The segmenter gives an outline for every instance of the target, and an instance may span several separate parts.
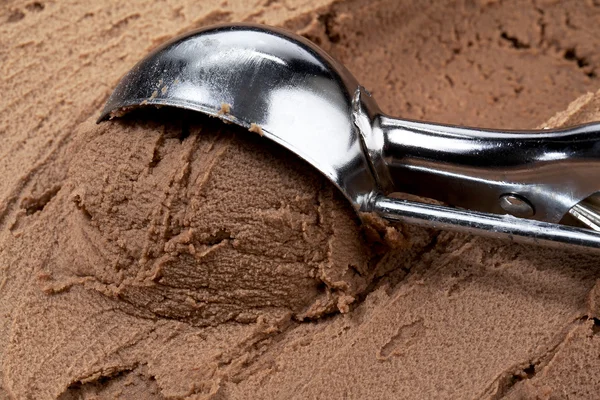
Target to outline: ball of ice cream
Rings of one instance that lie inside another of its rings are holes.
[[[228,321],[251,322],[261,315],[290,313],[297,319],[312,318],[338,310],[345,311],[372,279],[372,268],[368,265],[374,254],[362,239],[358,217],[338,190],[304,161],[265,138],[246,130],[195,114],[162,109],[151,111],[151,118],[140,114],[95,125],[86,122],[78,136],[79,144],[69,171],[73,212],[69,214],[73,234],[67,262],[73,276],[90,278],[95,288],[132,304],[137,312],[184,320],[201,325],[210,325]]]

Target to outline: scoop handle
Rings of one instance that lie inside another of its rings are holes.
[[[596,254],[600,253],[600,232],[590,230],[538,221],[533,221],[506,215],[499,215],[463,210],[411,201],[391,198],[381,195],[376,195],[371,201],[371,211],[388,220],[426,227],[495,238],[519,243],[540,245],[563,249],[569,249]]]
[[[558,223],[571,208],[592,194],[600,190],[600,123],[582,125],[566,129],[521,131],[500,131],[444,125],[391,118],[386,116],[379,116],[374,123],[373,130],[381,135],[383,144],[381,158],[391,182],[392,191],[398,191],[435,199],[451,205],[485,213],[507,214],[547,222]]]

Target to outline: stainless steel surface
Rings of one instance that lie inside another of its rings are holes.
[[[516,217],[527,218],[531,218],[535,213],[535,211],[528,201],[516,195],[512,194],[505,194],[500,197],[499,202],[501,208],[509,214]]]
[[[591,230],[559,225],[540,221],[529,220],[528,223],[523,223],[523,219],[506,215],[500,215],[463,210],[454,210],[446,207],[390,198],[380,195],[373,198],[373,206],[375,212],[387,219],[431,228],[452,230],[463,233],[473,234],[522,243],[572,249],[597,252],[600,247],[600,232]]]
[[[283,145],[316,167],[341,189],[356,204],[364,204],[364,196],[378,186],[371,173],[368,160],[361,146],[352,117],[353,97],[359,85],[346,68],[305,39],[279,29],[244,24],[240,25],[211,27],[178,38],[164,45],[139,62],[119,83],[104,108],[100,120],[107,118],[111,112],[128,106],[149,105],[171,106],[195,110],[230,121],[247,128],[254,124],[261,128],[264,136]],[[230,108],[228,113],[221,112],[223,103]]]
[[[600,216],[597,209],[591,205],[585,202],[581,202],[583,203],[576,204],[569,212],[572,216],[585,225],[591,228],[596,231],[600,231]]]
[[[498,199],[505,194],[515,194],[528,202],[535,212],[531,219],[558,223],[572,207],[600,189],[600,124],[588,124],[565,129],[530,131],[508,131],[504,132],[433,124],[421,122],[398,120],[382,116],[376,129],[381,129],[385,144],[383,156],[396,185],[406,192],[432,198],[467,209],[501,214],[505,213]]]
[[[360,211],[379,211],[388,218],[393,219],[390,213],[373,206],[372,199],[397,191],[435,198],[455,206],[492,213],[505,213],[500,200],[504,194],[513,194],[531,204],[534,214],[528,219],[511,219],[512,230],[493,231],[498,235],[515,235],[530,239],[536,237],[531,229],[536,220],[556,223],[581,200],[600,190],[600,125],[586,125],[570,129],[521,132],[501,132],[441,125],[396,119],[383,115],[374,100],[358,83],[348,70],[311,42],[284,30],[252,24],[236,24],[209,27],[181,36],[162,46],[137,64],[120,82],[106,104],[99,121],[106,119],[123,108],[149,105],[172,106],[199,111],[249,128],[255,124],[260,127],[265,137],[275,141],[302,157],[329,178]],[[567,243],[579,241],[570,234],[574,229],[555,224],[545,224],[557,241]],[[447,216],[454,216],[456,223],[449,219],[444,224],[445,228],[464,230],[463,219],[470,212],[443,207]],[[492,221],[504,221],[503,217],[491,214],[485,224],[480,214],[472,213],[478,216],[468,228],[492,232]],[[421,211],[410,215],[411,220],[429,221],[426,216],[433,212],[431,207],[417,203],[410,206]],[[579,229],[578,236],[596,234]],[[598,247],[598,241],[589,239],[587,245]],[[397,208],[391,211],[404,215],[405,209]]]

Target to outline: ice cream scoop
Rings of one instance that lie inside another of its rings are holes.
[[[588,124],[567,129],[530,131],[501,131],[444,125],[393,118],[382,113],[375,101],[344,66],[308,40],[281,29],[252,24],[232,24],[208,27],[181,36],[161,46],[138,63],[121,80],[107,102],[98,122],[119,115],[129,108],[148,105],[178,107],[202,112],[242,126],[280,144],[305,160],[331,180],[360,212],[372,212],[390,220],[534,243],[600,249],[599,215],[585,200],[600,190],[600,124]],[[441,206],[389,197],[396,191],[436,199],[451,206]],[[591,229],[569,226],[561,222],[569,213]]]

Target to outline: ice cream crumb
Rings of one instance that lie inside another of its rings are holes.
[[[353,296],[347,295],[343,295],[338,298],[337,306],[339,311],[343,314],[348,313],[350,310],[350,304],[351,304],[356,300]]]
[[[153,99],[157,98],[158,94],[158,90],[154,90],[150,97],[147,99],[144,100],[139,104],[143,106],[149,104],[149,100],[153,100]],[[164,95],[164,92],[163,93]]]
[[[123,107],[116,110],[110,112],[109,115],[109,119],[118,118],[119,118],[123,116],[134,109],[136,107],[134,106],[126,106],[128,107]],[[141,103],[141,105],[145,105],[148,101],[145,101]]]
[[[265,135],[264,134],[263,131],[261,127],[255,123],[251,123],[249,130],[251,132],[253,132],[259,134],[261,137]]]
[[[220,109],[218,112],[219,115],[226,115],[230,113],[231,109],[231,104],[227,103],[221,103]]]
[[[161,92],[164,96],[168,90],[168,85],[166,85],[162,87]]]

